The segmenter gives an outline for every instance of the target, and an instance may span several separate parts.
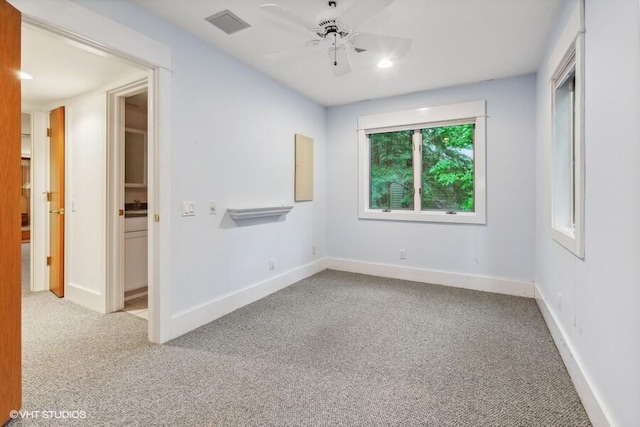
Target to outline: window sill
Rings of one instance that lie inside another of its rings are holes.
[[[584,258],[584,247],[581,240],[576,235],[574,228],[564,227],[552,227],[552,236],[554,241],[572,253],[576,256],[580,258]]]
[[[449,223],[475,224],[486,225],[486,217],[476,212],[458,212],[455,214],[448,214],[444,212],[421,212],[394,210],[387,212],[376,210],[367,210],[359,212],[359,219],[366,219],[384,220],[399,221],[426,222]]]

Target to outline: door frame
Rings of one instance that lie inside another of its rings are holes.
[[[124,238],[124,216],[118,212],[124,207],[124,143],[125,121],[125,98],[147,91],[149,94],[149,78],[139,79],[108,92],[107,97],[107,228],[107,255],[106,312],[114,312],[120,310],[124,307],[124,265],[125,261]],[[147,228],[152,226],[154,219],[152,215],[147,215]],[[147,123],[149,128],[153,128],[153,118],[148,116]],[[153,318],[153,307],[149,304],[149,319]],[[150,150],[147,150],[147,165],[150,161]],[[148,174],[149,185],[155,180]],[[149,278],[151,270],[149,262],[147,268]],[[148,241],[147,246],[148,253],[150,249]]]
[[[170,171],[170,159],[172,63],[171,47],[69,0],[57,0],[55,7],[48,7],[38,0],[8,0],[12,5],[22,12],[23,23],[44,29],[95,51],[119,57],[148,70],[149,111],[148,115],[150,119],[148,154],[149,179],[148,202],[150,215],[154,220],[149,223],[149,319],[148,337],[151,342],[162,343],[172,338],[170,294],[171,296],[170,231],[171,210],[170,205],[171,180]]]
[[[30,114],[31,118],[31,210],[32,214],[31,229],[31,278],[30,288],[33,292],[48,290],[49,282],[49,269],[44,261],[49,254],[49,239],[48,204],[45,193],[49,190],[49,146],[46,134],[48,126],[48,112],[26,110],[22,112]]]

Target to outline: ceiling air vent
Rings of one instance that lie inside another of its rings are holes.
[[[239,31],[250,27],[250,25],[228,10],[225,10],[210,16],[204,19],[227,34],[230,35]]]

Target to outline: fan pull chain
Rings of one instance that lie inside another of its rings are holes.
[[[337,37],[335,33],[334,34],[334,66],[337,66]]]

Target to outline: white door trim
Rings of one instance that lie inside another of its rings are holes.
[[[149,87],[150,102],[149,115],[150,121],[148,153],[149,164],[148,211],[151,218],[158,218],[149,228],[149,340],[160,344],[170,339],[171,323],[170,300],[171,289],[170,206],[171,178],[170,174],[171,108],[171,48],[160,42],[69,0],[44,1],[38,0],[9,0],[23,15],[23,21],[63,36],[90,48],[126,59],[150,70]]]
[[[149,78],[137,79],[107,93],[107,235],[107,252],[106,309],[107,313],[118,311],[124,307],[124,217],[118,213],[124,206],[124,182],[123,177],[124,151],[125,109],[125,98],[148,90],[149,80],[154,77],[151,71]],[[152,93],[150,99],[154,99]],[[148,123],[153,121],[148,119]]]
[[[49,269],[46,265],[46,258],[49,253],[49,223],[48,204],[45,193],[49,187],[49,146],[46,132],[48,125],[48,113],[33,111],[31,115],[31,279],[30,290],[35,291],[41,291],[48,290],[49,276]]]

